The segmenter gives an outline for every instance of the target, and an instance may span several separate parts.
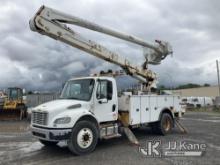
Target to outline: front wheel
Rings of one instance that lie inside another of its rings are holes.
[[[72,132],[70,138],[68,141],[68,147],[72,153],[76,154],[77,155],[81,155],[86,154],[92,152],[95,148],[97,144],[98,140],[98,130],[95,124],[89,121],[80,121],[76,123],[77,124],[73,127]]]

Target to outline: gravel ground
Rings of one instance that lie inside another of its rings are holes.
[[[66,146],[65,142],[61,143],[57,146],[49,148],[45,147],[34,138],[31,135],[28,122],[6,122],[0,121],[0,164],[6,164],[10,165],[15,164],[31,164],[35,165],[46,164],[58,165],[73,164],[86,164],[93,165],[101,164],[99,165],[108,164],[124,164],[128,165],[139,164],[148,165],[157,164],[168,165],[172,164],[177,165],[200,164],[210,164],[215,165],[220,164],[220,114],[208,112],[187,112],[182,119],[181,122],[188,130],[188,134],[181,134],[177,128],[174,129],[172,133],[166,136],[159,136],[152,133],[151,129],[147,128],[143,129],[134,130],[134,133],[140,142],[142,148],[146,147],[146,141],[153,140],[161,140],[162,144],[162,151],[166,145],[167,147],[169,141],[175,141],[179,142],[184,141],[194,144],[199,144],[203,143],[207,146],[205,151],[201,157],[167,157],[163,156],[159,158],[149,158],[140,153],[138,147],[130,144],[128,140],[124,137],[99,142],[99,143],[96,149],[93,153],[83,156],[76,156],[72,155]]]

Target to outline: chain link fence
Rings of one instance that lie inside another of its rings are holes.
[[[46,94],[31,94],[26,96],[27,107],[34,107],[38,105],[42,104],[46,102],[54,100],[59,98],[60,94],[58,93],[50,93]]]

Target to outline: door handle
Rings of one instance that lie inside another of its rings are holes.
[[[114,103],[112,107],[112,111],[113,113],[116,109],[116,105]]]

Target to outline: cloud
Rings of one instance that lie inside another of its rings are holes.
[[[115,0],[107,1],[87,0],[71,1],[65,2],[56,0],[42,1],[36,0],[32,1],[26,0],[1,0],[0,5],[0,35],[1,39],[0,44],[0,88],[4,88],[10,86],[20,86],[32,90],[58,90],[63,82],[72,77],[87,75],[101,70],[116,69],[120,69],[116,66],[96,58],[86,53],[57,41],[33,32],[29,28],[28,22],[42,4],[59,10],[97,23],[104,26],[109,27],[131,34],[135,35],[147,41],[154,41],[154,39],[159,39],[168,41],[172,44],[174,51],[173,58],[169,57],[163,61],[161,65],[153,66],[149,67],[157,73],[161,84],[176,86],[176,85],[191,82],[202,84],[207,83],[216,84],[217,80],[216,75],[215,60],[219,58],[220,50],[220,22],[218,21],[220,4],[218,0],[209,1],[205,0],[180,1],[172,0],[168,1],[158,0],[152,0],[148,1],[140,0],[135,1]],[[83,34],[87,38],[94,40],[126,58],[139,65],[143,62],[142,47],[94,32],[73,26],[72,27]],[[130,81],[130,79],[125,81],[119,80],[120,85]]]

